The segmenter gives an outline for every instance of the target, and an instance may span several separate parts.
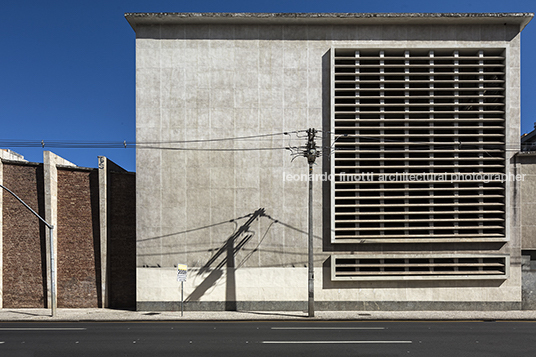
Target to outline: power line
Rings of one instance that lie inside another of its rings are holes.
[[[49,147],[58,148],[124,148],[130,145],[135,145],[135,143],[123,141],[124,142],[107,142],[95,141],[91,142],[83,141],[46,141],[42,140],[40,141],[18,140],[0,139],[0,146],[15,147],[38,147],[45,148]]]
[[[123,148],[134,148],[158,150],[197,151],[251,151],[290,150],[294,152],[302,148],[289,145],[288,146],[274,147],[230,148],[209,148],[175,147],[167,145],[180,144],[187,144],[219,142],[230,141],[245,141],[249,140],[280,136],[290,136],[295,133],[296,138],[302,138],[301,133],[306,133],[306,130],[284,131],[283,132],[244,136],[208,139],[199,139],[175,141],[137,141],[90,141],[56,140],[47,141],[43,140],[22,140],[0,139],[0,146],[4,147],[49,148],[108,149]],[[336,140],[350,138],[354,137],[361,140],[368,140],[361,142],[355,142],[357,145],[368,142],[378,142],[378,144],[386,143],[402,145],[412,145],[412,151],[425,150],[429,150],[429,146],[433,146],[435,150],[447,149],[457,145],[459,149],[464,148],[471,149],[483,146],[487,149],[504,149],[508,151],[518,151],[518,147],[511,147],[502,145],[482,143],[477,143],[466,144],[462,142],[455,142],[451,143],[443,142],[409,141],[404,141],[367,135],[343,134],[338,136]],[[333,152],[342,152],[356,150],[351,147],[342,147],[335,142],[329,146],[323,146],[324,150],[330,150]],[[395,148],[384,147],[382,151],[400,150]],[[326,134],[335,134],[330,131],[320,131]],[[257,143],[261,140],[255,140]]]
[[[140,146],[136,146],[141,149],[157,149],[161,150],[184,151],[226,151],[230,152],[235,151],[258,151],[281,150],[290,150],[286,147],[272,147],[250,148],[213,148],[215,149],[209,148],[195,148],[173,147],[168,147],[146,146]]]
[[[306,131],[304,130],[296,130],[283,132],[253,135],[221,138],[172,141],[124,141],[120,142],[116,141],[84,141],[62,140],[39,141],[35,140],[20,140],[0,139],[0,146],[9,147],[25,147],[30,148],[34,147],[49,148],[78,148],[82,149],[99,148],[134,148],[151,149],[191,151],[234,151],[263,150],[286,150],[286,147],[240,148],[216,149],[218,148],[192,148],[182,147],[160,146],[161,145],[205,143],[231,141],[244,141],[262,138],[291,135]],[[261,140],[254,140],[258,142]]]

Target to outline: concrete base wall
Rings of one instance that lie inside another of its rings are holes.
[[[425,281],[370,282],[355,284],[342,283],[336,284],[326,279],[329,275],[329,268],[315,268],[315,306],[320,310],[498,310],[521,309],[521,268],[512,269],[510,279],[494,281]],[[251,268],[211,270],[190,269],[184,287],[185,310],[279,310],[293,311],[306,309],[307,293],[307,268]],[[138,285],[137,310],[173,310],[180,309],[181,290],[180,283],[176,281],[176,270],[172,268],[137,268]]]
[[[536,310],[536,271],[523,271],[523,287],[522,291],[523,299],[523,310]]]
[[[522,273],[522,287],[523,309],[526,310],[536,310],[536,260],[533,258],[536,258],[536,254],[532,251],[525,251],[523,256]]]
[[[495,311],[522,310],[521,303],[516,301],[508,302],[428,302],[416,301],[404,302],[392,301],[388,302],[366,301],[361,302],[349,301],[339,301],[333,302],[317,301],[315,304],[315,310],[320,311]],[[307,311],[307,302],[283,301],[242,301],[234,303],[216,302],[185,302],[183,307],[184,311]],[[137,311],[180,311],[181,307],[180,301],[168,301],[164,302],[137,302]]]

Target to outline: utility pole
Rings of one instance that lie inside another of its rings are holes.
[[[308,317],[314,317],[314,260],[313,251],[314,253],[313,244],[313,166],[317,157],[321,156],[321,151],[318,150],[316,146],[315,137],[318,132],[315,128],[309,128],[307,131],[307,141],[306,146],[293,147],[287,148],[291,150],[292,161],[297,157],[302,156],[308,159],[309,171],[308,177],[309,189],[308,214]]]
[[[317,132],[315,128],[310,128],[307,132],[308,137],[305,155],[308,161],[309,167],[309,174],[308,178],[309,184],[309,195],[308,226],[308,317],[314,317],[314,270],[313,247],[313,166],[316,159],[319,156],[314,139]]]

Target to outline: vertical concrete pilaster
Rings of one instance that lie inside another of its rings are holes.
[[[54,226],[54,247],[57,247],[58,228],[57,215],[57,200],[58,196],[57,177],[57,165],[76,166],[70,162],[49,151],[44,151],[43,156],[44,185],[45,207],[45,220],[50,224]],[[50,269],[51,265],[50,246],[50,233],[47,228],[46,235],[46,250],[47,298],[47,306],[51,307],[51,280]],[[57,271],[57,248],[54,251],[54,258],[56,273]]]
[[[108,216],[108,206],[107,202],[108,198],[108,191],[107,158],[99,155],[98,160],[99,193],[99,209],[100,243],[101,278],[101,306],[105,308],[109,306],[108,292],[107,285],[108,287],[107,262],[107,246],[108,230],[107,226]]]
[[[101,270],[102,307],[109,307],[110,303],[110,296],[109,292],[110,280],[110,275],[108,259],[108,241],[110,234],[110,204],[109,204],[111,196],[111,172],[125,172],[127,171],[104,156],[98,156],[99,193],[100,248]]]
[[[505,130],[506,147],[505,158],[506,173],[510,176],[506,180],[505,184],[506,228],[506,232],[509,242],[507,246],[508,252],[511,257],[511,269],[516,269],[521,274],[522,257],[521,254],[522,245],[521,226],[521,219],[522,215],[520,201],[520,186],[522,183],[510,178],[520,173],[516,156],[520,149],[521,106],[520,99],[520,83],[521,79],[520,66],[520,40],[521,34],[517,32],[517,35],[509,41],[505,49],[506,59],[505,92],[506,99],[505,104],[505,117],[506,121]],[[521,286],[519,286],[518,292],[521,297]]]

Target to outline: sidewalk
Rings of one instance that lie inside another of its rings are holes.
[[[182,317],[180,311],[134,311],[103,309],[69,309],[63,308],[57,309],[56,316],[51,317],[51,309],[6,309],[0,309],[0,321],[4,322],[59,321],[230,321],[259,320],[318,321],[341,320],[355,321],[394,320],[474,320],[478,321],[485,320],[499,321],[503,320],[536,321],[536,311],[317,311],[314,318],[307,317],[307,313],[302,311],[291,312],[285,311],[185,311]]]

